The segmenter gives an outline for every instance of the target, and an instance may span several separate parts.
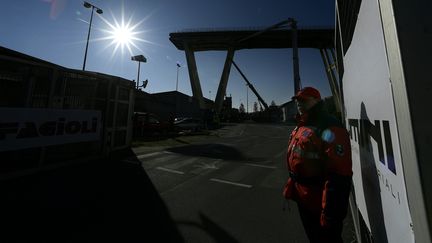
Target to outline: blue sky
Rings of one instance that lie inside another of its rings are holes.
[[[185,53],[177,49],[169,40],[169,33],[187,29],[267,27],[290,17],[296,18],[299,26],[334,26],[334,0],[279,0],[273,1],[241,0],[93,0],[88,1],[105,11],[102,15],[94,14],[86,65],[86,70],[110,74],[134,81],[137,76],[137,63],[130,60],[131,52],[127,49],[115,48],[117,44],[110,44],[113,39],[107,39],[110,35],[107,31],[112,29],[107,23],[115,24],[116,19],[120,25],[123,17],[126,24],[130,19],[130,26],[136,25],[134,30],[136,39],[131,47],[132,55],[143,54],[149,62],[141,64],[140,80],[148,79],[149,83],[145,91],[151,93],[176,90],[177,61],[183,66],[179,72],[179,91],[191,95],[192,93],[186,66]],[[83,2],[79,0],[15,0],[13,1],[2,1],[0,11],[0,45],[30,55],[73,69],[82,69],[85,47],[91,10],[83,7]],[[267,103],[273,100],[278,104],[286,103],[293,94],[292,55],[291,49],[258,49],[237,51],[234,59]],[[221,51],[196,52],[197,64],[203,95],[214,100],[224,63],[226,53]],[[301,81],[303,86],[316,86],[325,97],[331,94],[319,52],[315,49],[299,49]],[[246,85],[233,66],[227,89],[227,95],[233,95],[233,107],[238,107],[241,101],[246,105]],[[249,91],[249,111],[257,98]]]

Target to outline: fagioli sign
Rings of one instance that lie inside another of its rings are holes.
[[[0,151],[6,151],[37,147],[98,140],[100,139],[101,123],[101,112],[96,110],[70,110],[48,109],[14,108],[0,108]]]

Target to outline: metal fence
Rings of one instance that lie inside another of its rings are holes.
[[[94,157],[105,156],[113,151],[129,147],[132,137],[132,118],[134,103],[134,83],[121,78],[103,74],[69,69],[0,47],[0,49],[0,175],[12,174],[35,171],[54,165]],[[68,134],[63,132],[65,126],[72,132]],[[82,119],[73,123],[73,119]],[[93,126],[93,131],[89,128]]]

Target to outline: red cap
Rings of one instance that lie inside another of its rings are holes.
[[[295,99],[303,99],[311,97],[317,99],[321,99],[321,97],[320,93],[317,89],[310,87],[306,87],[298,91],[296,95],[292,97],[293,101]]]

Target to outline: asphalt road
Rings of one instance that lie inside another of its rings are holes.
[[[227,125],[218,131],[218,136],[194,144],[171,148],[161,151],[138,156],[139,160],[167,206],[173,219],[186,242],[207,242],[221,243],[236,242],[255,243],[290,242],[297,243],[308,242],[299,218],[298,212],[295,204],[291,204],[289,209],[283,210],[284,202],[281,194],[283,186],[287,179],[285,160],[288,137],[293,127],[282,125],[249,123],[245,124]],[[351,242],[349,232],[346,241]],[[348,226],[346,231],[351,231]]]
[[[295,205],[291,205],[291,210],[283,211],[282,188],[287,178],[285,163],[285,152],[288,136],[292,127],[277,125],[253,124],[225,125],[217,131],[218,136],[207,136],[207,139],[190,143],[184,142],[181,146],[157,148],[140,148],[105,159],[83,163],[0,182],[1,199],[0,204],[0,242],[154,242],[229,243],[234,242],[255,243],[290,242],[294,243],[307,242]],[[352,223],[347,219],[345,230],[346,242],[352,242]]]

